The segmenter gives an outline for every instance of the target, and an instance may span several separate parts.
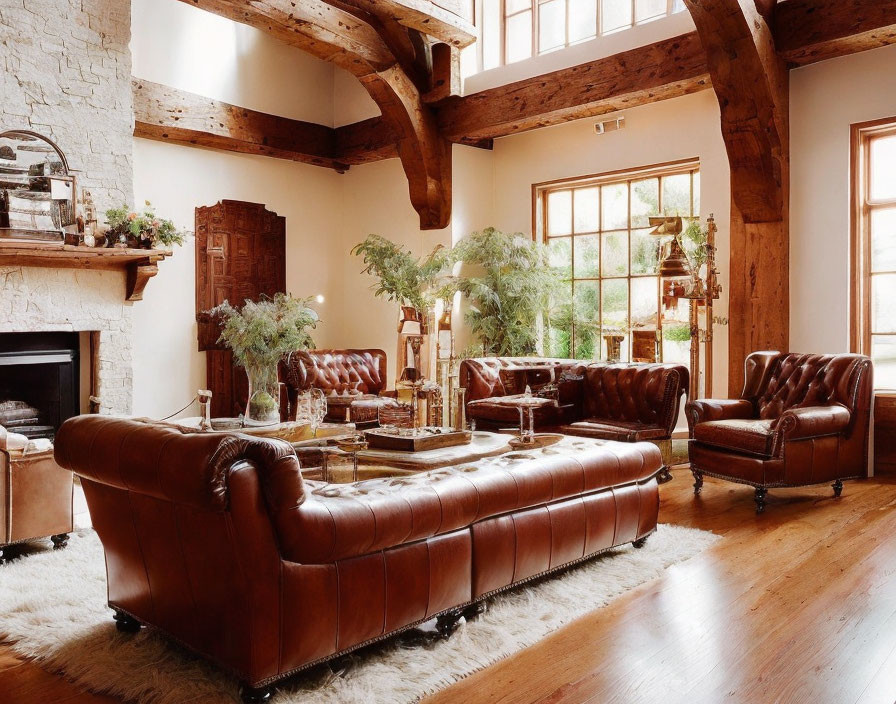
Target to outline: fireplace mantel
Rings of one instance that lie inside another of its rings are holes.
[[[171,250],[102,248],[64,245],[60,243],[33,243],[0,241],[0,266],[28,266],[50,268],[126,270],[126,301],[141,301],[144,289],[149,279],[158,273],[158,263],[172,254]]]

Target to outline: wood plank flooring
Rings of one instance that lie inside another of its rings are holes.
[[[751,489],[707,478],[702,496],[693,498],[690,473],[679,467],[672,482],[662,487],[661,521],[712,530],[726,538],[696,558],[667,570],[664,576],[623,595],[606,608],[595,611],[531,647],[427,699],[428,704],[524,704],[701,703],[871,704],[896,702],[896,539],[896,479],[880,479],[846,483],[842,499],[834,499],[829,487],[771,490],[765,515],[755,516]],[[0,643],[0,701],[21,704],[110,704],[115,699],[83,692],[62,677],[46,672]]]

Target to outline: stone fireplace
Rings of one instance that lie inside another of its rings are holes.
[[[66,155],[80,187],[90,189],[100,214],[110,207],[133,202],[132,170],[133,122],[130,43],[130,0],[21,0],[15,3],[0,2],[0,91],[0,129],[30,129],[52,138]],[[130,413],[132,400],[132,338],[131,303],[126,302],[126,274],[122,269],[112,270],[0,264],[0,332],[95,332],[96,372],[95,392],[101,413]]]
[[[99,399],[100,413],[130,414],[132,401],[131,304],[125,303],[125,274],[119,271],[58,269],[24,266],[20,267],[0,267],[0,332],[95,332],[96,375],[94,395]]]
[[[0,424],[10,431],[24,435],[30,439],[43,438],[52,440],[62,422],[80,413],[81,366],[80,362],[81,334],[73,332],[48,332],[18,333],[0,333]]]

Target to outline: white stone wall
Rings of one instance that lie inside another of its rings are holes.
[[[133,392],[132,349],[132,307],[125,303],[125,275],[121,272],[93,270],[59,269],[28,267],[0,267],[0,332],[65,331],[100,331],[98,391],[102,413],[130,414]],[[81,379],[82,386],[89,383],[89,379]]]
[[[81,186],[91,190],[99,211],[133,200],[132,172],[133,116],[131,89],[130,22],[130,0],[0,0],[0,129],[28,128],[47,135],[61,146]],[[0,266],[0,331],[100,331],[98,392],[103,413],[130,413],[133,390],[131,305],[125,303],[125,276],[123,272]]]
[[[91,190],[99,211],[132,199],[132,154],[133,114],[131,88],[130,21],[130,0],[1,0],[0,5],[0,129],[29,128],[48,135],[60,146],[83,186]]]

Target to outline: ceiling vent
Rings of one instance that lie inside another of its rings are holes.
[[[621,114],[609,117],[599,122],[595,123],[595,131],[598,135],[622,129],[625,125],[625,119],[624,115]]]

